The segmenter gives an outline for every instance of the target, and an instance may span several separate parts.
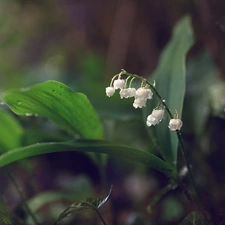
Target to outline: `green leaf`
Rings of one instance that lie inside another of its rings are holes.
[[[6,166],[11,163],[22,159],[27,157],[56,152],[71,151],[89,152],[102,153],[108,154],[108,155],[120,157],[137,162],[145,164],[150,167],[160,171],[167,175],[171,175],[173,172],[170,166],[165,162],[156,156],[147,152],[133,148],[121,145],[113,144],[109,142],[105,141],[85,140],[79,140],[81,141],[71,142],[46,143],[36,144],[12,150],[9,151],[0,155],[0,167]]]
[[[157,89],[160,94],[165,100],[172,113],[178,112],[180,118],[182,114],[183,102],[185,91],[185,57],[188,51],[192,45],[194,40],[193,35],[190,19],[188,16],[186,16],[180,20],[174,28],[171,40],[169,42],[163,51],[157,68],[151,77],[151,81],[155,80]],[[176,164],[177,156],[177,152],[178,140],[175,132],[171,132],[168,128],[169,121],[169,117],[165,115],[165,119],[158,125],[150,129],[150,131],[155,132],[154,134],[158,143],[160,152],[163,157],[165,161],[172,165]],[[148,102],[148,106],[144,110],[144,115],[146,120],[147,117],[158,104],[158,99],[154,96],[153,100]]]
[[[48,81],[43,83],[35,85],[29,88],[18,90],[14,90],[3,93],[3,99],[9,106],[13,112],[19,115],[35,115],[37,114],[53,121],[58,125],[64,129],[74,134],[79,133],[83,138],[96,139],[101,139],[103,136],[103,130],[101,125],[100,120],[91,104],[85,95],[81,93],[74,92],[67,86],[62,83],[54,81]]]
[[[96,210],[102,206],[102,205],[106,203],[106,202],[109,198],[111,194],[112,188],[113,187],[111,187],[109,192],[107,196],[102,199],[97,198],[97,199],[92,198],[88,198],[85,200],[78,203],[74,203],[64,211],[60,214],[55,224],[63,219],[67,217],[75,214],[82,211],[87,210]]]
[[[205,224],[202,218],[197,212],[194,211],[190,213],[179,225],[203,225]]]
[[[10,113],[6,111],[0,110],[0,152],[2,152],[22,146],[21,145],[22,138],[23,132],[23,130],[21,126],[17,121]]]

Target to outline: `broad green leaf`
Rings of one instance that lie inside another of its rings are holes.
[[[108,154],[108,155],[120,157],[137,162],[142,163],[150,167],[160,171],[167,175],[171,175],[173,172],[171,167],[165,162],[156,156],[147,152],[133,148],[128,147],[126,146],[113,144],[109,142],[104,141],[84,140],[73,142],[57,142],[36,144],[8,151],[0,156],[0,167],[6,166],[11,163],[22,159],[27,157],[56,152],[70,151],[91,152]]]
[[[0,197],[0,224],[3,225],[16,225],[12,218],[8,209],[6,205],[2,196],[1,194]]]
[[[190,19],[188,16],[186,16],[180,20],[174,28],[171,40],[169,42],[163,51],[161,56],[158,67],[150,78],[151,82],[156,81],[156,87],[161,96],[165,99],[166,103],[170,109],[173,114],[177,111],[180,118],[182,114],[183,102],[185,91],[185,58],[188,51],[192,45],[194,40],[193,35]],[[169,120],[169,116],[165,116],[165,119],[158,125],[149,129],[155,132],[156,139],[158,142],[160,152],[167,163],[171,164],[176,164],[177,156],[177,152],[178,140],[176,136],[176,133],[172,132],[168,129]],[[153,101],[148,101],[148,107],[144,109],[144,115],[146,120],[147,117],[158,104],[158,100],[155,95],[152,100]]]
[[[7,150],[16,148],[21,146],[21,142],[23,133],[23,131],[22,127],[17,121],[10,113],[6,111],[0,110],[0,152],[2,152],[7,151]]]
[[[194,211],[190,213],[179,225],[205,225],[205,224],[202,218],[197,212]]]
[[[60,214],[55,224],[63,219],[67,217],[75,214],[82,211],[87,210],[96,210],[102,206],[102,205],[106,203],[106,202],[109,198],[111,194],[112,188],[113,187],[111,187],[109,192],[107,196],[102,199],[97,198],[97,199],[92,198],[88,198],[85,200],[78,203],[74,203]]]
[[[91,104],[85,95],[81,93],[77,93],[73,91],[67,86],[62,83],[54,81],[48,81],[43,83],[32,86],[29,88],[17,90],[8,91],[3,94],[3,99],[9,106],[13,112],[19,115],[35,115],[37,114],[53,121],[58,125],[73,134],[79,133],[83,138],[96,139],[101,139],[103,136],[103,130],[101,125],[100,120]]]

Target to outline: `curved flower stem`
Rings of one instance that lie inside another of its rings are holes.
[[[181,134],[177,129],[176,133],[178,138],[180,148],[182,155],[183,158],[188,170],[189,177],[191,181],[191,184],[194,194],[193,198],[194,196],[197,205],[204,219],[205,224],[209,224],[209,221],[207,215],[203,206],[200,200],[200,198],[197,192],[196,186],[195,185],[194,178],[190,164],[185,150],[181,136]],[[138,75],[129,73],[122,69],[120,75],[125,75],[130,76],[135,78],[140,79],[145,82],[149,86],[153,93],[157,96],[161,103],[165,108],[170,118],[173,119],[173,115],[170,110],[166,103],[166,102],[158,92],[155,87],[155,86],[148,82],[146,79],[139,76]]]
[[[173,116],[165,101],[165,99],[163,99],[154,86],[146,80],[146,79],[139,76],[138,75],[129,73],[122,69],[121,73],[119,74],[121,75],[125,75],[133,77],[140,80],[140,79],[147,84],[148,84],[153,93],[158,97],[161,103],[165,108],[169,115],[172,120]]]

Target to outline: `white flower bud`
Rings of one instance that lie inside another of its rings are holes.
[[[179,119],[171,119],[169,123],[169,129],[172,131],[180,130],[183,124],[181,120]]]
[[[114,88],[117,89],[123,89],[125,84],[125,80],[123,79],[118,79],[114,81],[113,84]]]
[[[110,97],[115,93],[115,89],[112,87],[107,87],[106,90],[106,94],[109,98]]]

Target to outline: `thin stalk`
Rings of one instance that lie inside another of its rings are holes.
[[[11,172],[8,171],[8,175],[10,179],[10,180],[14,186],[20,197],[22,201],[22,203],[28,214],[29,214],[33,221],[35,225],[40,225],[37,219],[34,215],[33,213],[26,202],[26,200],[24,196],[22,191],[21,191],[19,186],[17,182],[13,176],[12,176]]]
[[[183,143],[181,136],[181,134],[177,129],[176,133],[178,138],[179,144],[181,150],[182,156],[187,167],[190,180],[191,180],[191,185],[194,193],[195,200],[199,209],[201,212],[204,219],[205,224],[209,224],[209,221],[207,215],[201,202],[195,185],[193,175],[190,164],[187,157]],[[123,75],[123,74],[129,76],[137,78],[142,80],[142,82],[145,81],[148,86],[149,84],[149,86],[153,93],[157,96],[161,103],[165,108],[165,109],[168,113],[170,118],[173,119],[173,116],[170,110],[165,101],[158,92],[155,87],[155,86],[148,82],[146,79],[139,76],[138,75],[129,73],[124,70],[122,70],[120,74]]]
[[[181,136],[181,133],[178,131],[176,131],[179,142],[180,147],[182,156],[184,160],[188,170],[188,172],[191,182],[192,187],[194,194],[195,199],[198,207],[202,214],[205,224],[209,224],[209,221],[207,215],[203,206],[201,202],[200,198],[198,194],[194,180],[194,178],[190,164],[185,150]]]
[[[104,225],[107,225],[103,218],[97,209],[94,209],[97,214]]]

